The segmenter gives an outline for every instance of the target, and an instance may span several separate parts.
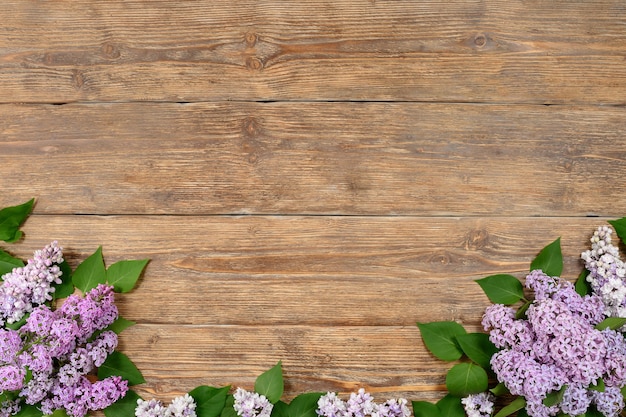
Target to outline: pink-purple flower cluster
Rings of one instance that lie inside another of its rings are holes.
[[[26,266],[15,268],[9,273],[2,276],[2,282],[0,286],[0,324],[18,322],[35,307],[51,300],[55,289],[52,285],[61,283],[61,270],[59,266],[63,261],[62,247],[61,249],[55,241],[41,250],[35,251],[33,258],[28,260]]]
[[[83,417],[91,410],[99,410],[105,408],[126,394],[128,382],[116,376],[93,382],[89,379],[94,370],[103,364],[108,355],[117,347],[117,336],[114,332],[105,330],[119,316],[114,302],[113,287],[100,285],[83,296],[72,295],[55,311],[44,305],[35,307],[20,330],[0,329],[0,391],[16,392],[19,401],[36,406],[45,414],[51,414],[57,409],[64,409],[70,417]],[[16,408],[17,403],[10,403],[6,406]],[[32,374],[27,381],[27,370]]]
[[[486,310],[482,323],[484,328],[490,332],[490,339],[500,350],[491,358],[491,365],[498,378],[512,394],[522,396],[526,399],[526,410],[531,417],[555,416],[559,411],[571,415],[583,414],[592,403],[599,410],[605,410],[607,416],[617,415],[625,405],[619,390],[626,384],[626,343],[624,337],[616,331],[608,329],[600,331],[594,327],[605,318],[602,298],[596,295],[579,296],[576,292],[572,283],[556,277],[550,277],[537,269],[526,277],[526,286],[535,292],[535,299],[527,310],[526,319],[517,319],[512,308],[496,304]],[[556,405],[546,406],[543,402],[550,393],[557,392],[564,388],[563,399]],[[591,389],[602,381],[606,387],[603,391]]]
[[[318,408],[316,411],[319,417],[364,417],[368,416],[375,417],[409,417],[411,413],[407,405],[407,400],[402,398],[398,399],[390,399],[382,403],[376,403],[371,395],[362,388],[356,393],[352,393],[347,401],[340,400],[335,393],[330,392],[322,396],[318,401]]]

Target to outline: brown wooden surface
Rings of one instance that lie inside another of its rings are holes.
[[[147,380],[137,391],[166,401],[201,384],[252,387],[255,376],[282,359],[286,381],[286,400],[305,390],[350,392],[363,385],[381,399],[400,394],[416,401],[441,398],[446,364],[432,358],[422,345],[415,322],[455,320],[476,331],[487,301],[473,280],[494,273],[524,274],[537,250],[562,235],[566,277],[574,279],[580,269],[579,255],[597,225],[626,214],[626,100],[626,1],[580,1],[276,1],[210,0],[184,1],[4,0],[0,6],[0,207],[39,198],[33,215],[25,225],[26,239],[7,249],[22,257],[57,238],[74,266],[102,244],[107,263],[126,258],[152,259],[136,291],[119,297],[121,314],[139,324],[123,333],[121,348],[142,368]]]

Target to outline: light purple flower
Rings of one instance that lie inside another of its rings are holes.
[[[235,410],[240,417],[270,417],[273,406],[265,396],[257,393],[247,391],[241,388],[238,388],[234,394],[235,401],[233,406]]]
[[[472,394],[462,399],[461,401],[464,407],[467,417],[488,417],[492,415],[494,408],[494,404],[495,398],[492,393],[486,392],[476,394]]]

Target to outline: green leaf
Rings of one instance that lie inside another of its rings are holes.
[[[65,261],[59,265],[62,272],[61,278],[62,282],[61,284],[53,284],[55,289],[54,296],[55,299],[63,298],[67,297],[73,293],[75,288],[72,279],[72,272],[71,268],[68,263]]]
[[[543,400],[543,404],[547,407],[551,407],[558,404],[562,401],[564,394],[567,388],[567,385],[563,385],[559,391],[554,391],[547,394],[545,399]]]
[[[413,401],[412,405],[414,417],[443,417],[439,409],[435,404],[425,401]]]
[[[107,283],[113,286],[116,292],[126,293],[132,290],[148,262],[150,260],[125,260],[117,262],[109,267],[106,272],[106,279]]]
[[[608,221],[613,227],[615,229],[616,233],[618,236],[622,241],[622,242],[626,244],[626,217],[620,219]]]
[[[441,360],[450,361],[458,360],[462,356],[463,352],[456,342],[456,337],[463,334],[466,334],[466,330],[459,324],[453,321],[440,321],[442,322],[421,323],[417,323],[424,343],[432,354]]]
[[[228,386],[221,388],[217,388],[206,386],[198,386],[189,393],[196,403],[196,413],[198,417],[217,417],[221,415],[224,408],[230,387]]]
[[[317,417],[316,409],[318,408],[318,401],[323,394],[324,393],[307,393],[301,394],[294,398],[289,405],[288,410],[289,417]]]
[[[0,277],[10,272],[15,268],[20,267],[24,267],[24,262],[20,259],[12,256],[0,248]]]
[[[446,386],[450,394],[461,397],[464,397],[470,394],[476,394],[487,390],[488,386],[488,376],[485,370],[479,366],[473,363],[461,363],[452,367],[448,372],[446,376]]]
[[[560,238],[557,238],[555,241],[543,248],[537,256],[531,263],[530,270],[542,270],[545,274],[553,277],[561,275],[563,268],[563,261],[560,244]]]
[[[582,296],[584,296],[591,293],[591,288],[590,284],[586,279],[589,274],[589,270],[583,269],[579,275],[575,283],[575,289],[578,294]]]
[[[467,357],[485,369],[490,369],[490,363],[491,357],[499,350],[489,339],[489,335],[482,333],[469,333],[456,336],[456,339],[459,345]]]
[[[44,415],[43,414],[39,409],[34,406],[25,404],[22,404],[21,409],[18,413],[13,416],[18,417],[41,417]]]
[[[227,395],[224,407],[220,415],[220,417],[239,417],[234,409],[234,397],[232,394],[228,394],[230,395]]]
[[[137,400],[141,398],[136,392],[132,390],[128,390],[125,396],[109,406],[103,410],[106,417],[134,417],[135,413],[135,409],[137,406]]]
[[[442,417],[465,417],[466,415],[464,408],[461,402],[461,398],[448,394],[439,400],[436,404],[439,410]]]
[[[30,314],[31,313],[26,313],[19,321],[12,323],[6,323],[4,326],[5,328],[13,330],[17,330],[21,328],[26,322]]]
[[[598,392],[604,392],[605,390],[605,384],[603,379],[601,377],[595,385],[591,385],[589,386],[589,390],[597,391]]]
[[[263,395],[273,404],[279,401],[282,396],[284,389],[284,384],[281,364],[280,360],[276,365],[259,376],[256,380],[254,389],[256,393]]]
[[[289,417],[289,405],[282,401],[278,401],[274,406],[271,413],[271,417]]]
[[[489,390],[489,391],[497,397],[500,396],[510,393],[508,389],[506,387],[504,383],[498,383],[498,384]]]
[[[98,370],[98,378],[103,379],[107,377],[117,375],[128,381],[129,385],[137,385],[145,382],[145,381],[141,373],[128,357],[124,354],[115,350],[112,354],[110,354],[102,365]]]
[[[119,335],[122,331],[134,325],[136,322],[125,319],[124,318],[120,316],[112,323],[103,330],[110,330],[114,332]]]
[[[532,301],[526,301],[517,311],[515,315],[515,318],[518,319],[522,319],[526,317],[526,313],[528,309],[532,303]]]
[[[64,409],[56,409],[53,413],[45,417],[69,417],[67,413]]]
[[[490,301],[496,304],[500,304],[509,305],[514,304],[524,298],[523,286],[519,279],[514,276],[506,274],[495,274],[475,281],[481,286],[481,287]]]
[[[605,319],[601,322],[599,323],[594,327],[598,330],[602,330],[607,329],[616,330],[620,328],[626,324],[626,318],[618,317],[610,317]]]
[[[99,247],[96,251],[82,262],[76,269],[73,274],[72,279],[74,286],[85,293],[94,288],[99,284],[106,284],[106,272],[102,255],[102,247]]]
[[[494,417],[503,417],[508,416],[521,409],[525,407],[526,403],[525,399],[522,397],[517,397],[506,406],[501,409]]]
[[[7,207],[1,210],[0,211],[0,240],[10,243],[18,240],[22,237],[22,233],[19,228],[30,214],[32,210],[35,200],[33,198],[27,202],[20,205]]]

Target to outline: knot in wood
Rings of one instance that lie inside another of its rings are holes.
[[[247,138],[255,138],[260,135],[261,129],[259,122],[253,117],[247,117],[243,120],[242,127],[243,136]]]
[[[246,66],[247,68],[255,71],[259,71],[263,69],[263,62],[257,57],[252,56],[254,57],[247,57],[246,60]]]
[[[480,48],[484,47],[487,43],[487,39],[485,35],[483,34],[479,34],[474,37],[474,45],[479,48]]]
[[[489,240],[489,233],[484,229],[476,229],[478,230],[473,230],[468,233],[466,237],[465,245],[465,249],[470,250],[475,250],[480,249],[486,246]]]
[[[120,57],[121,53],[118,47],[114,44],[109,42],[105,42],[102,46],[101,48],[101,52],[104,57],[108,59],[116,59]]]
[[[254,47],[257,42],[258,38],[257,34],[256,34],[253,32],[247,32],[244,36],[245,42],[248,47]]]

